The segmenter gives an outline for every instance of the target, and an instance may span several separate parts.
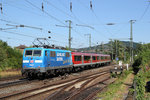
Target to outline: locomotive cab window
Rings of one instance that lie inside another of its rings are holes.
[[[81,56],[74,56],[75,61],[81,61]]]
[[[34,50],[33,56],[41,56],[41,50]]]
[[[54,51],[50,51],[50,57],[55,57],[56,56],[56,52]]]
[[[26,56],[32,56],[32,50],[26,50],[25,55]]]

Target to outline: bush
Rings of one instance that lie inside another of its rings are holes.
[[[16,69],[17,68],[21,68],[22,60],[22,54],[19,50],[11,48],[12,47],[8,46],[6,42],[2,42],[0,39],[0,71],[10,68]]]
[[[133,66],[137,66],[141,69],[135,77],[134,81],[136,82],[136,89],[135,89],[137,93],[136,99],[139,100],[144,100],[145,98],[144,99],[145,94],[145,90],[146,80],[148,78],[150,78],[150,70],[149,72],[150,66],[150,43],[148,44],[141,45],[141,46],[138,52],[139,53],[137,57],[136,56],[135,61],[133,65]]]
[[[136,99],[139,100],[144,100],[144,98],[143,98],[145,94],[145,88],[146,82],[146,78],[143,71],[141,70],[135,77],[134,81],[136,82],[136,93],[137,91]]]

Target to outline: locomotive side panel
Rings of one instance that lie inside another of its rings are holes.
[[[66,50],[61,50],[51,49],[50,51],[49,49],[50,55],[47,55],[51,58],[49,59],[50,65],[48,66],[46,66],[48,70],[49,69],[62,68],[71,66],[72,65],[72,61],[71,52]]]

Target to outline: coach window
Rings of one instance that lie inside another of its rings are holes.
[[[50,57],[55,57],[56,56],[56,52],[54,51],[50,51]]]
[[[66,52],[66,57],[70,57],[70,53],[68,52]]]
[[[100,56],[97,56],[97,60],[100,60]]]
[[[74,57],[75,61],[81,61],[81,56],[74,56],[75,58]]]
[[[104,58],[105,57],[101,56],[101,60],[104,60]]]
[[[90,56],[84,56],[84,61],[89,61],[90,60]]]
[[[104,60],[108,59],[106,58],[108,57],[104,57]]]
[[[107,56],[107,60],[109,60],[109,56]]]
[[[95,60],[96,60],[96,56],[92,56],[92,59]]]

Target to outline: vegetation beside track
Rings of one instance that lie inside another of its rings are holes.
[[[2,71],[0,73],[0,78],[4,78],[17,76],[21,76],[21,69],[12,69],[8,70]]]
[[[138,51],[138,55],[139,56],[135,57],[135,61],[133,65],[133,66],[136,72],[137,69],[140,69],[138,73],[136,75],[134,80],[136,84],[136,88],[134,90],[136,93],[136,95],[134,95],[137,100],[147,100],[147,99],[149,100],[150,98],[150,97],[149,93],[146,92],[146,88],[145,87],[147,82],[150,81],[150,43],[148,44],[146,44],[139,46]]]
[[[22,53],[18,50],[15,48],[13,48],[9,46],[8,45],[7,43],[0,40],[0,72],[7,70],[14,69],[16,69],[21,68],[22,58]],[[2,77],[1,75],[0,77]]]
[[[123,84],[128,75],[132,73],[132,72],[131,68],[130,70],[123,71],[123,74],[119,75],[117,75],[117,77],[118,79],[113,83],[109,85],[108,86],[106,90],[105,90],[101,93],[99,93],[97,97],[100,98],[102,98],[104,100],[109,100],[113,99],[113,97],[117,96],[115,95],[121,88],[121,87]]]

